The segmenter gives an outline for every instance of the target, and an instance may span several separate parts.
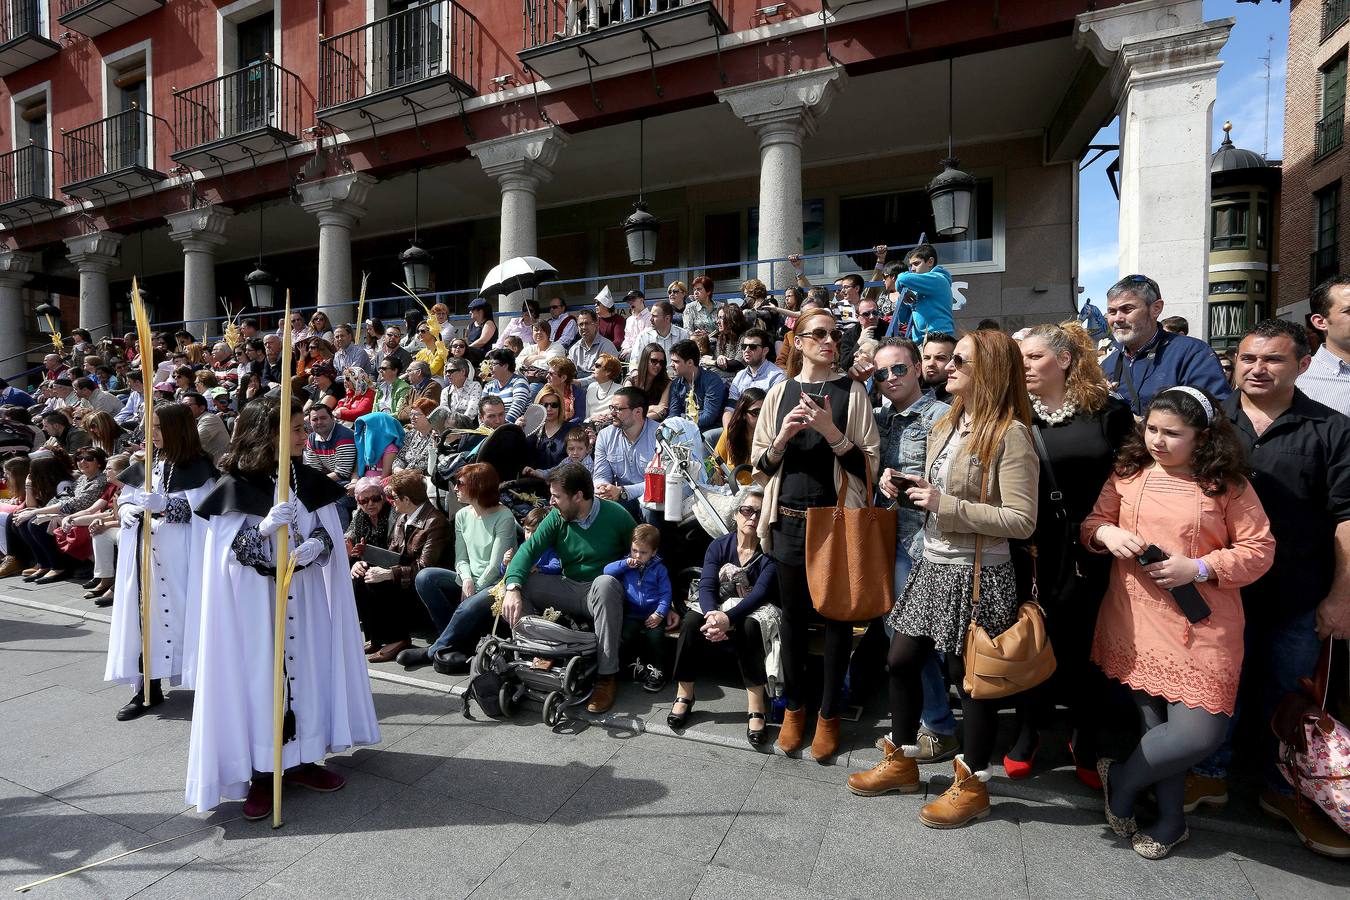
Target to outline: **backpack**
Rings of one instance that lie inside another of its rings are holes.
[[[470,714],[470,701],[476,702],[488,718],[502,720],[506,718],[500,704],[500,694],[506,683],[504,675],[508,670],[508,663],[505,654],[496,643],[496,621],[492,629],[480,641],[470,666],[469,678],[463,697],[463,717],[469,719],[475,718]],[[494,651],[485,655],[482,651],[491,642]],[[481,667],[480,660],[484,663]]]

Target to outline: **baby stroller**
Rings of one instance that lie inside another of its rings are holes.
[[[517,623],[509,640],[489,636],[479,648],[474,669],[480,672],[494,672],[501,680],[498,699],[502,717],[510,716],[525,699],[543,702],[542,721],[552,728],[561,722],[566,709],[586,702],[593,692],[598,666],[596,634],[537,616],[524,616]],[[552,664],[547,668],[539,668],[535,660],[542,660]]]

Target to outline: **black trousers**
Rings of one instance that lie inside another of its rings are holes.
[[[353,586],[360,623],[365,636],[375,647],[408,639],[413,628],[423,627],[429,620],[425,609],[412,587],[404,588],[394,581],[371,584],[353,578]]]
[[[833,718],[839,715],[843,686],[852,648],[852,623],[834,621],[821,618],[815,610],[811,600],[805,565],[794,565],[780,562],[776,564],[781,595],[782,622],[780,627],[784,673],[784,693],[789,709],[797,710],[806,702],[808,650],[808,628],[813,621],[823,623],[825,639],[819,715],[825,718]]]
[[[46,523],[38,523],[31,520],[17,527],[23,542],[27,547],[36,563],[43,568],[64,571],[72,569],[78,564],[75,559],[59,549],[53,536],[48,532]]]
[[[923,706],[921,672],[934,647],[933,639],[927,637],[906,635],[898,632],[893,637],[887,660],[889,675],[892,722],[892,742],[897,746],[915,743]],[[962,658],[954,653],[946,653],[949,679],[960,689],[963,726],[962,748],[965,761],[972,772],[988,768],[997,732],[998,700],[975,700],[968,697],[963,689],[964,667]]]
[[[745,688],[763,687],[767,680],[761,631],[758,622],[747,617],[729,632],[726,642],[710,642],[700,631],[705,619],[704,613],[692,608],[683,617],[677,646],[674,676],[677,682],[694,682],[706,666],[711,654],[721,647],[729,649],[735,657]]]

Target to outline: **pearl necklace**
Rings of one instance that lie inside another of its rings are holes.
[[[1060,409],[1054,412],[1050,412],[1037,396],[1031,395],[1030,400],[1035,415],[1049,425],[1053,426],[1068,420],[1077,412],[1077,405],[1072,401],[1066,399]]]

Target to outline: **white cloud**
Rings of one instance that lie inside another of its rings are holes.
[[[1079,260],[1080,281],[1085,282],[1090,279],[1097,280],[1104,276],[1109,276],[1114,274],[1118,266],[1119,255],[1118,244],[1114,241],[1087,247],[1080,247]]]

